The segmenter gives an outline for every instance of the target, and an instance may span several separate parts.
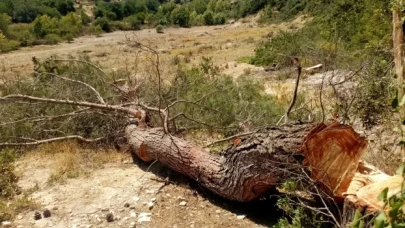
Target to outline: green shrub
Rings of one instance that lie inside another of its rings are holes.
[[[204,17],[204,21],[205,25],[214,25],[215,23],[214,17],[212,12],[210,11],[206,11],[203,16]]]
[[[59,27],[59,23],[57,19],[56,18],[52,18],[47,15],[42,15],[44,16],[40,16],[35,19],[32,24],[33,32],[37,38],[43,38],[47,35],[52,33],[57,35]]]
[[[9,26],[11,23],[11,17],[4,13],[0,13],[0,32],[7,37],[9,37]]]
[[[94,24],[96,25],[94,26],[98,26],[105,32],[110,32],[112,31],[111,28],[109,20],[104,17],[100,18],[98,18],[96,19]]]
[[[164,33],[164,30],[162,25],[158,25],[157,27],[156,25],[156,32],[159,33]]]
[[[129,24],[131,29],[136,30],[141,30],[141,22],[136,15],[132,15],[132,16],[126,18],[125,21]]]
[[[15,168],[13,162],[15,161],[16,157],[14,151],[10,150],[1,150],[0,153],[0,198],[8,198],[13,197],[17,189],[17,181],[18,179],[15,173],[14,174]]]
[[[62,40],[62,39],[59,35],[55,34],[47,34],[44,38],[46,44],[57,44],[61,42]]]
[[[8,39],[3,35],[1,31],[0,32],[0,53],[8,52],[14,50],[18,49],[18,48],[20,45],[20,43],[16,41],[13,41]]]
[[[249,127],[253,128],[277,122],[284,110],[281,104],[278,103],[276,98],[263,93],[263,84],[246,76],[242,76],[235,80],[231,76],[220,75],[218,67],[214,66],[210,58],[204,58],[200,66],[189,69],[183,69],[180,63],[177,75],[163,91],[165,101],[170,102],[178,100],[198,101],[198,105],[186,103],[181,103],[170,109],[171,116],[173,117],[181,113],[185,114],[188,118],[181,116],[176,119],[176,127],[191,129],[199,129],[204,128],[215,129],[226,134],[232,134],[239,130],[239,124],[248,122]],[[139,93],[139,96],[144,98],[150,105],[158,103],[158,96],[153,92],[154,83],[146,85]],[[205,123],[206,125],[192,121],[189,118]]]
[[[10,39],[14,40],[19,42],[21,46],[25,47],[26,46],[32,46],[35,42],[36,39],[34,34],[32,32],[32,25],[30,24],[24,24],[20,23],[18,24],[13,24],[9,27]]]
[[[291,65],[291,57],[298,57],[302,59],[309,55],[313,51],[309,51],[317,47],[315,42],[311,36],[308,36],[309,34],[307,30],[300,30],[296,32],[282,32],[268,41],[260,45],[255,51],[255,56],[251,59],[251,63],[264,66],[276,63],[282,66],[287,66]]]

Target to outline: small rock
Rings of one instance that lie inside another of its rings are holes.
[[[181,196],[178,196],[177,199],[183,201],[185,201],[185,198]]]
[[[126,209],[123,208],[119,209],[119,212],[124,212],[125,210]]]
[[[72,209],[69,209],[68,213],[72,213]]]
[[[186,206],[187,204],[187,202],[185,201],[183,201],[178,204],[181,206]]]
[[[220,210],[216,210],[217,215],[218,214],[222,212]]]
[[[152,190],[146,190],[145,193],[149,194],[153,194],[155,192]]]
[[[58,208],[59,207],[55,206],[51,209],[54,210],[58,210]]]
[[[121,220],[125,221],[129,220],[129,217],[125,217]]]
[[[131,206],[130,205],[129,203],[125,203],[124,206],[125,207],[127,208]]]
[[[154,203],[153,202],[149,202],[148,204],[148,208],[149,210],[153,209],[154,205]]]
[[[238,221],[239,220],[242,220],[246,218],[246,216],[244,215],[241,215],[237,216]]]
[[[104,208],[100,211],[104,212],[108,212],[109,210],[109,208]]]
[[[133,210],[137,208],[134,206],[130,206],[130,210],[131,209]]]
[[[47,209],[45,211],[44,209],[43,216],[45,218],[51,217],[51,211]]]
[[[134,198],[133,196],[133,200],[136,202],[140,200],[140,198],[136,196]]]
[[[151,220],[151,213],[140,213],[139,218],[138,216],[138,221],[139,223],[146,222],[150,222]]]
[[[156,202],[156,198],[152,198],[151,201],[152,202]]]
[[[112,213],[108,213],[106,216],[107,223],[108,222],[113,222],[114,221],[114,217]]]
[[[135,222],[131,222],[129,227],[132,228],[136,228],[136,223]]]
[[[130,215],[130,217],[136,217],[136,213],[135,212],[131,212]]]
[[[24,218],[22,217],[24,216],[21,215],[17,216],[18,221],[19,220],[22,220]]]
[[[7,228],[12,227],[12,223],[9,221],[4,221],[1,223],[1,227],[3,228]]]
[[[35,212],[34,217],[35,220],[40,220],[42,217],[40,212]]]

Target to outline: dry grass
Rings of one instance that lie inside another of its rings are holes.
[[[62,142],[60,143],[54,143],[43,145],[35,150],[31,151],[25,155],[23,160],[32,161],[30,160],[40,158],[41,162],[31,163],[29,169],[49,168],[51,174],[48,180],[48,184],[65,183],[67,179],[71,178],[88,177],[92,171],[103,168],[105,164],[119,162],[128,156],[128,155],[112,149],[100,149],[84,148],[73,142]]]
[[[1,200],[0,198],[0,222],[3,221],[11,220],[17,215],[22,212],[30,210],[34,210],[39,208],[39,205],[34,201],[30,198],[29,194],[25,194],[22,196],[20,196],[10,200]]]

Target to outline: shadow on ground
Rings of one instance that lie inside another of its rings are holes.
[[[145,163],[136,156],[133,157],[134,164],[138,166],[146,172],[151,172],[163,180],[168,179],[170,183],[190,190],[194,192],[199,196],[207,200],[212,204],[238,215],[246,215],[246,218],[259,225],[270,227],[277,223],[278,219],[282,217],[283,213],[276,205],[277,197],[266,197],[268,198],[246,203],[242,203],[228,200],[214,194],[202,186],[197,182],[185,176],[170,169],[164,165],[158,162],[152,163]],[[274,190],[265,195],[276,195],[276,190]]]

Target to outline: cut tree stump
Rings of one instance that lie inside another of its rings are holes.
[[[126,134],[131,150],[143,160],[148,161],[157,160],[170,168],[195,180],[213,192],[227,199],[243,202],[251,201],[260,198],[271,188],[276,187],[288,180],[301,180],[304,172],[311,172],[312,178],[332,194],[337,197],[343,197],[356,173],[360,157],[364,153],[367,144],[366,140],[358,135],[351,127],[334,123],[328,126],[324,124],[302,123],[298,124],[291,124],[275,127],[268,127],[248,136],[238,138],[219,155],[211,153],[203,148],[177,137],[165,134],[162,129],[153,128],[145,129],[132,125],[126,127]]]

